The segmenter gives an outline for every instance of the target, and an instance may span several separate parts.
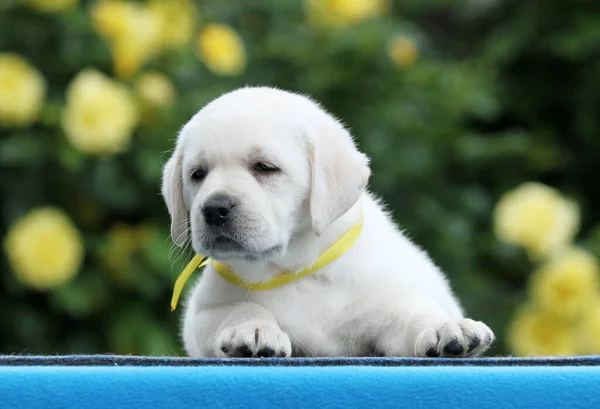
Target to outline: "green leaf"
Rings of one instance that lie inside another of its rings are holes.
[[[0,138],[0,165],[5,166],[21,166],[41,164],[45,160],[48,150],[43,138],[48,136],[41,132],[35,135],[31,130],[15,131],[9,138]]]
[[[107,305],[110,295],[110,289],[107,284],[106,279],[101,272],[92,270],[83,272],[74,282],[62,287],[50,294],[50,299],[54,308],[71,316],[77,318],[84,318],[100,311]]]

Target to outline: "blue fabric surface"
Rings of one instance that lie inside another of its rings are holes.
[[[372,366],[298,367],[237,367],[233,366],[177,367],[33,367],[13,366],[0,369],[0,407],[39,408],[62,407],[87,408],[143,407],[166,408],[210,407],[233,408],[257,407],[340,408],[358,407],[367,408],[387,407],[432,408],[488,408],[517,407],[538,408],[551,406],[568,408],[593,407],[599,403],[600,367],[376,367]]]
[[[437,408],[540,408],[544,407],[569,408],[598,407],[600,395],[600,359],[593,357],[546,359],[491,358],[464,360],[438,359],[391,359],[385,358],[202,360],[171,358],[100,356],[32,357],[8,356],[0,358],[0,408],[118,408],[122,407],[159,408],[217,407],[226,408],[264,407],[283,408],[376,408],[380,407]]]

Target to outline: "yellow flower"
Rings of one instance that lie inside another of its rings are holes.
[[[114,39],[122,35],[127,30],[128,20],[136,10],[136,5],[118,0],[104,0],[97,2],[90,12],[91,24],[94,30],[100,35],[109,39]]]
[[[198,50],[201,59],[208,68],[213,72],[219,75],[226,76],[232,76],[241,74],[244,70],[246,65],[246,58],[244,45],[242,40],[236,32],[231,27],[221,24],[207,24],[201,31],[198,37]]]
[[[146,5],[137,3],[128,3],[109,0],[99,2],[91,13],[92,25],[96,31],[108,41],[111,47],[115,75],[122,79],[129,79],[152,57],[159,51],[162,40],[162,19]]]
[[[84,152],[92,154],[113,154],[127,150],[133,131],[138,121],[138,115],[135,100],[124,85],[111,79],[99,72],[91,69],[86,69],[79,73],[72,81],[67,88],[66,103],[62,118],[62,126],[70,143],[76,148]]]
[[[116,77],[125,80],[127,80],[134,76],[154,53],[149,50],[153,47],[148,47],[148,43],[144,43],[144,40],[138,43],[138,38],[134,37],[123,37],[116,40],[112,48],[114,73]]]
[[[546,257],[570,243],[577,232],[579,227],[579,208],[575,203],[565,198],[556,190],[538,183],[526,183],[503,195],[494,212],[494,226],[496,235],[502,240],[508,243],[526,248],[533,259],[540,259]]]
[[[37,118],[44,101],[46,93],[46,84],[44,79],[38,71],[19,56],[11,53],[0,53],[0,124],[6,126],[24,126],[33,123]]]
[[[598,285],[599,266],[595,257],[582,249],[570,248],[560,252],[541,267],[532,277],[530,290],[533,299],[542,310],[567,319],[574,318],[584,310],[589,307],[595,298]]]
[[[586,310],[578,327],[578,336],[580,347],[579,354],[600,354],[600,300],[597,299],[595,303],[590,308]]]
[[[21,0],[26,4],[34,8],[44,12],[51,12],[60,11],[71,8],[77,4],[80,0]]]
[[[80,234],[68,217],[60,210],[49,207],[47,208],[40,208],[30,212],[11,226],[4,242],[7,257],[14,272],[19,280],[24,284],[39,290],[44,290],[59,287],[72,279],[78,272],[83,261],[84,249]]]
[[[403,36],[399,36],[392,39],[388,45],[388,54],[395,65],[401,68],[409,68],[416,62],[418,55],[418,50],[414,42],[410,38]]]
[[[188,0],[152,0],[149,5],[151,11],[157,15],[160,21],[161,40],[163,48],[175,48],[180,47],[189,42],[192,37],[196,27],[197,11],[192,1]]]
[[[553,315],[544,313],[531,307],[524,307],[518,311],[508,329],[507,334],[507,341],[510,351],[517,356],[569,356],[576,355],[577,351],[574,327],[570,323],[558,319]]]
[[[169,106],[173,103],[175,96],[175,89],[169,78],[162,74],[157,72],[147,72],[140,75],[136,85],[136,91],[145,106],[146,105],[158,108],[164,108]]]
[[[305,7],[309,23],[316,26],[327,27],[340,27],[347,26],[359,23],[384,14],[389,10],[389,0],[305,0]]]

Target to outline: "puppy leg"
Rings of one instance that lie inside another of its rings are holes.
[[[287,334],[281,330],[272,314],[257,304],[245,302],[198,311],[186,311],[183,333],[184,343],[189,356],[196,357],[290,357],[292,348],[291,342]]]
[[[393,312],[385,314],[384,322],[379,321],[383,326],[380,331],[379,339],[376,344],[379,351],[386,356],[444,357],[475,357],[487,350],[494,339],[494,334],[488,326],[482,322],[460,317],[452,317],[433,301],[422,299],[415,299],[396,307]]]

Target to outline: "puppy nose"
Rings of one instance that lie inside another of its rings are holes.
[[[202,209],[202,211],[206,224],[213,227],[219,227],[225,223],[231,210],[236,205],[230,197],[223,194],[217,194],[207,200]]]

